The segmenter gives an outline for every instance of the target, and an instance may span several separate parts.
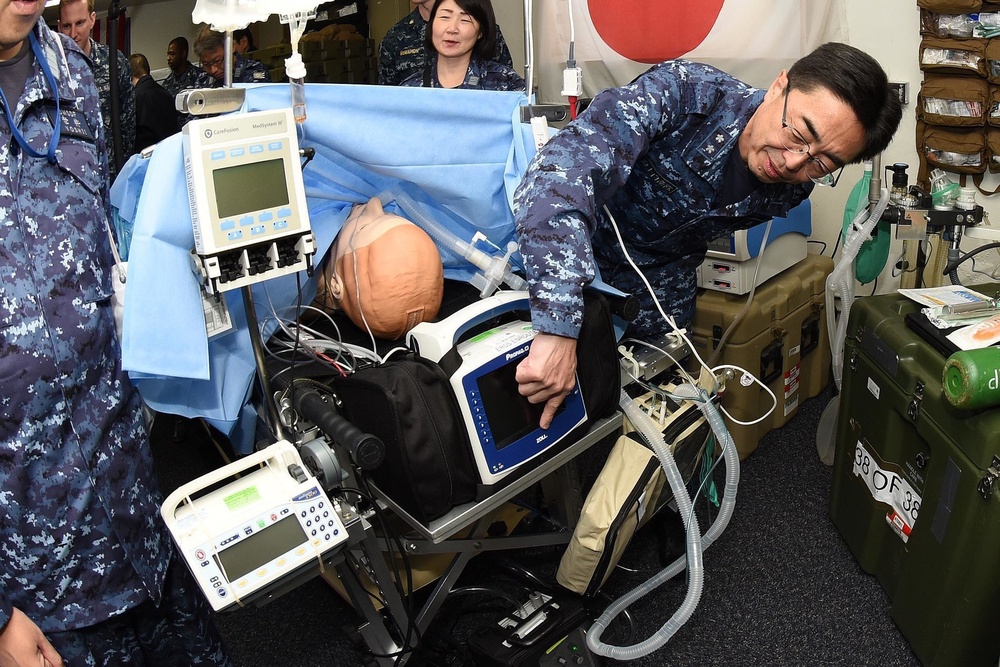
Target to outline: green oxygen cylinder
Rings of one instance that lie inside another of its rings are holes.
[[[942,382],[946,398],[954,406],[961,409],[974,410],[1000,405],[1000,348],[993,346],[981,349],[957,351],[946,360],[943,373]]]

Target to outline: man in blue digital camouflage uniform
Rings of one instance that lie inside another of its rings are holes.
[[[649,281],[665,311],[683,328],[694,313],[696,289],[695,267],[704,259],[707,241],[783,214],[809,196],[814,183],[834,186],[843,165],[872,158],[888,145],[901,117],[901,107],[881,67],[871,57],[848,45],[827,43],[780,74],[767,90],[755,89],[712,67],[687,61],[668,61],[652,68],[628,85],[599,93],[584,114],[553,137],[534,158],[515,194],[515,217],[531,295],[532,322],[537,332],[528,357],[516,370],[520,392],[536,403],[547,402],[540,424],[545,428],[574,382],[576,340],[582,320],[582,290],[600,268],[602,279],[640,299],[640,312],[627,333],[655,343],[668,329],[647,290],[627,261],[611,221],[616,222],[629,254]]]
[[[194,43],[194,51],[199,58],[201,66],[211,78],[212,86],[217,88],[225,85],[225,34],[209,29],[202,29]],[[272,81],[269,69],[261,62],[247,58],[241,54],[233,51],[233,83],[263,83]]]
[[[378,83],[382,85],[400,85],[415,73],[423,70],[427,57],[425,38],[427,23],[435,0],[413,0],[415,9],[389,29],[379,45],[378,64]],[[512,58],[499,26],[496,27],[496,50],[493,60],[513,69]]]
[[[72,38],[90,59],[92,71],[99,95],[105,132],[110,147],[112,129],[110,51],[110,46],[96,43],[91,36],[96,19],[94,0],[61,0],[59,6],[59,30]],[[115,48],[114,52],[117,62],[117,76],[116,83],[119,99],[118,123],[121,135],[122,160],[126,160],[134,151],[136,111],[134,93],[131,83],[129,63],[125,55]],[[113,159],[109,159],[110,174],[112,181],[118,171]]]
[[[212,78],[200,68],[189,62],[189,43],[185,37],[180,36],[173,39],[169,42],[167,52],[167,63],[171,72],[161,85],[174,99],[179,92],[188,89],[198,89],[212,87]]]
[[[185,567],[172,559],[170,539],[159,516],[160,499],[138,397],[122,369],[111,304],[111,255],[106,226],[108,187],[104,131],[89,62],[74,42],[52,32],[40,20],[45,0],[0,0],[0,227],[0,376],[3,386],[0,426],[0,664],[7,666],[72,665],[230,665],[206,605]]]

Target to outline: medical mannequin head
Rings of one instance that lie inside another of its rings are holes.
[[[434,318],[440,308],[443,292],[443,269],[438,249],[426,232],[402,217],[384,212],[379,198],[373,198],[366,204],[356,205],[339,233],[328,255],[321,273],[317,300],[324,309],[340,309],[362,330],[370,330],[376,337],[393,340],[400,338],[415,325]]]

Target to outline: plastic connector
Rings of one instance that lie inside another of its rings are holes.
[[[506,252],[503,256],[487,257],[484,252],[480,254],[488,258],[485,262],[486,266],[480,266],[482,273],[477,273],[470,279],[470,283],[480,290],[480,297],[485,298],[496,292],[501,283],[505,283],[514,290],[522,290],[526,288],[526,281],[512,272],[509,267],[511,255],[517,250],[517,244],[512,242],[508,244]]]
[[[563,72],[563,82],[561,95],[568,97],[580,97],[582,94],[582,69],[578,67],[566,67]]]
[[[548,122],[545,116],[533,116],[530,123],[532,134],[536,150],[541,149],[547,142],[550,137]]]
[[[285,73],[289,79],[304,79],[307,73],[301,54],[297,52],[293,52],[289,57],[285,59]]]

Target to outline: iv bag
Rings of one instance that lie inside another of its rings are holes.
[[[315,12],[320,0],[197,0],[191,17],[195,24],[204,23],[210,24],[215,31],[228,32],[243,28],[251,23],[266,21],[271,14],[292,15],[299,13]]]

